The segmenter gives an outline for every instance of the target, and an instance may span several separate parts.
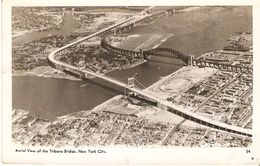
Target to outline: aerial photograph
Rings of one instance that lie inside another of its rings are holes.
[[[252,6],[73,6],[11,6],[12,56],[11,60],[12,84],[12,105],[11,130],[12,145],[22,147],[45,147],[58,154],[60,148],[122,147],[127,148],[174,148],[178,147],[203,148],[223,147],[228,148],[247,148],[253,145],[253,22]],[[70,149],[70,153],[79,153]]]

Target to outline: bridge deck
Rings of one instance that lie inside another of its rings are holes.
[[[229,125],[227,124],[216,121],[214,121],[205,117],[199,115],[190,111],[188,111],[169,102],[160,98],[147,93],[141,90],[135,88],[131,88],[125,83],[114,79],[104,75],[97,74],[92,72],[77,68],[78,67],[71,66],[67,64],[62,64],[65,66],[73,70],[77,70],[83,73],[95,76],[102,79],[115,84],[119,86],[123,87],[133,92],[150,99],[162,104],[166,106],[171,109],[177,110],[189,116],[200,120],[210,124],[228,129],[235,131],[241,132],[250,135],[252,135],[252,131],[251,130],[238,127]]]
[[[111,29],[117,26],[125,23],[133,19],[133,17],[124,21],[97,32],[93,34],[78,40],[54,51],[49,54],[48,59],[53,63],[59,66],[62,66],[71,70],[79,71],[80,73],[89,74],[115,84],[122,87],[126,88],[133,92],[150,99],[156,101],[161,104],[168,107],[169,108],[177,110],[182,113],[187,115],[187,116],[195,118],[210,124],[221,127],[227,129],[247,134],[248,135],[252,136],[252,130],[250,130],[229,125],[220,122],[214,121],[213,121],[205,117],[200,116],[192,112],[188,111],[173,104],[169,102],[152,95],[148,94],[145,92],[141,90],[139,90],[135,88],[129,88],[127,84],[104,75],[97,74],[92,72],[77,68],[77,67],[66,64],[55,59],[55,54],[59,52],[60,51],[64,50],[73,45],[77,44],[81,42],[97,35],[103,32]]]

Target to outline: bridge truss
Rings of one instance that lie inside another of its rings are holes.
[[[168,48],[155,48],[155,49],[144,51],[143,52],[144,59],[148,59],[146,58],[150,55],[154,55],[164,57],[170,58],[181,59],[187,66],[190,63],[191,59],[191,57],[183,54],[183,53],[180,52],[176,50]]]
[[[60,48],[50,53],[48,57],[48,60],[51,66],[63,71],[65,70],[80,76],[85,76],[90,75],[96,77],[125,88],[132,92],[149,100],[153,100],[159,105],[165,106],[166,111],[170,111],[178,115],[195,122],[204,125],[222,130],[252,137],[252,130],[249,130],[229,125],[220,122],[212,121],[208,118],[202,117],[194,113],[178,107],[153,95],[140,90],[142,88],[137,88],[136,84],[138,81],[134,78],[130,78],[130,84],[120,81],[115,78],[110,77],[92,72],[87,71],[68,64],[65,64],[55,59],[55,56],[60,52],[64,50],[69,49],[70,46],[79,44],[82,42],[98,35],[110,34],[113,33],[112,29],[120,25],[129,21],[134,18],[131,18],[127,20],[111,27],[105,29],[83,38],[76,41]],[[134,56],[142,56],[146,58],[150,55],[163,53],[163,55],[168,57],[181,59],[184,63],[189,64],[190,61],[192,61],[192,56],[187,56],[175,50],[167,48],[157,48],[150,50],[139,52],[135,52],[127,50],[121,50],[110,45],[104,40],[103,41],[104,37],[101,42],[101,46],[107,49],[111,49],[108,51],[113,51],[123,55]],[[130,88],[129,85],[133,86],[133,88]],[[132,24],[127,26],[133,26]]]

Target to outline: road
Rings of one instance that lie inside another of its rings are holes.
[[[188,111],[182,108],[177,106],[172,103],[140,90],[133,87],[129,87],[126,83],[116,80],[107,76],[88,71],[84,69],[80,69],[77,67],[67,64],[66,64],[55,59],[55,54],[67,49],[71,46],[80,43],[106,31],[121,25],[134,19],[133,17],[116,24],[85,37],[58,49],[50,53],[48,57],[51,62],[63,67],[65,70],[72,71],[77,71],[86,75],[91,75],[107,81],[127,89],[130,91],[155,101],[159,103],[167,108],[175,110],[182,113],[182,115],[186,115],[190,118],[196,119],[200,122],[197,123],[207,122],[205,123],[221,128],[225,130],[230,130],[230,131],[242,133],[248,136],[252,136],[252,130],[242,128],[225,124],[217,121],[214,121],[205,117],[197,115],[197,114],[190,111]],[[144,19],[141,16],[140,19]]]
[[[71,66],[67,64],[64,64],[66,67],[73,70],[73,69],[79,71],[88,75],[92,75],[99,78],[115,84],[129,90],[130,91],[145,97],[149,99],[153,100],[171,109],[177,110],[178,111],[192,118],[198,119],[200,122],[203,121],[207,123],[215,126],[224,128],[225,130],[229,130],[227,129],[237,132],[244,133],[249,136],[250,134],[252,137],[252,130],[241,128],[242,127],[233,126],[223,123],[216,121],[210,119],[199,115],[193,112],[185,110],[185,109],[163,99],[147,93],[134,87],[129,87],[128,84],[125,83],[118,80],[116,80],[107,76],[98,74],[82,69],[78,69],[77,67]]]
[[[207,98],[195,111],[192,111],[195,113],[199,111],[205,104],[217,95],[222,91],[223,91],[223,89],[227,88],[230,84],[234,82],[238,77],[242,75],[243,74],[238,74],[238,75],[222,87]]]

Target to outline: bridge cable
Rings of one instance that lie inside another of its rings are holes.
[[[116,80],[119,82],[126,84],[126,82],[123,82],[121,78],[121,80],[113,77],[105,76],[108,78]]]
[[[124,77],[126,78],[113,77],[109,77],[112,78],[119,80],[127,80],[129,78]]]
[[[133,86],[139,90],[143,90],[140,88],[136,85]]]
[[[133,79],[138,83],[145,89],[146,87],[142,84],[135,78]]]

